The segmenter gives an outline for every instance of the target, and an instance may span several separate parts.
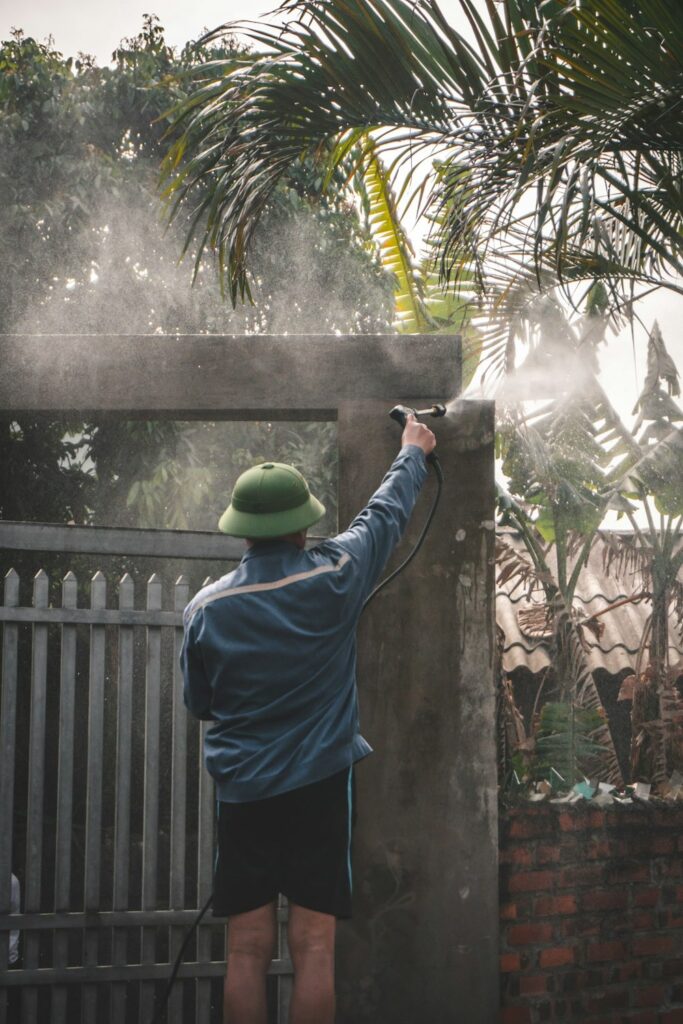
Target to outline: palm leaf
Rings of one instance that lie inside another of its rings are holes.
[[[413,262],[414,253],[400,221],[389,176],[377,154],[376,147],[372,139],[364,138],[364,154],[361,172],[367,212],[367,221],[372,237],[378,247],[381,264],[394,278],[395,326],[400,333],[422,333],[432,330],[436,325],[426,306],[423,281]]]

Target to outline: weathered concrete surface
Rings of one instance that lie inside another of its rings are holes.
[[[341,926],[338,947],[339,1024],[456,1024],[492,1024],[498,1018],[498,975],[497,812],[492,661],[494,645],[493,412],[492,403],[459,403],[455,416],[432,422],[446,479],[442,499],[431,533],[413,564],[369,608],[360,627],[358,665],[362,732],[377,751],[357,768],[359,823],[354,852],[354,920]],[[399,430],[387,416],[391,394],[383,403],[345,403],[339,407],[340,527],[344,526],[375,488],[397,449]],[[399,555],[415,540],[434,494],[435,480],[427,481]]]
[[[407,336],[385,335],[325,336],[48,336],[0,335],[0,408],[6,412],[31,411],[89,412],[200,418],[219,412],[224,419],[335,419],[339,400],[381,399],[386,393],[406,397],[406,384],[419,399],[433,393],[449,396],[458,393],[461,378],[460,339],[456,336]]]

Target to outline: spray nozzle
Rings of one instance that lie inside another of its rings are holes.
[[[437,403],[427,408],[419,410],[402,405],[398,405],[391,409],[389,416],[401,425],[401,427],[405,427],[408,416],[412,414],[417,418],[424,416],[438,417],[442,417],[446,415],[447,410],[445,405]]]

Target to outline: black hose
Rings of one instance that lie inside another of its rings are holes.
[[[152,1019],[151,1024],[161,1024],[164,1014],[167,1009],[169,998],[174,984],[186,949],[200,923],[212,902],[213,898],[213,891],[187,931],[183,942],[177,955],[174,966],[166,986],[163,996],[156,1009]]]
[[[428,463],[433,466],[437,479],[437,491],[430,511],[421,533],[414,547],[402,563],[377,585],[364,602],[362,610],[364,610],[377,594],[403,571],[419,551],[427,535],[440,500],[443,484],[443,471],[437,457],[433,451],[427,458]]]

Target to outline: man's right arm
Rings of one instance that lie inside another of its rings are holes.
[[[377,580],[404,531],[427,474],[426,455],[435,448],[436,438],[427,427],[410,417],[403,434],[401,449],[381,484],[365,507],[354,519],[347,530],[333,541],[352,556],[363,596],[367,594]]]

